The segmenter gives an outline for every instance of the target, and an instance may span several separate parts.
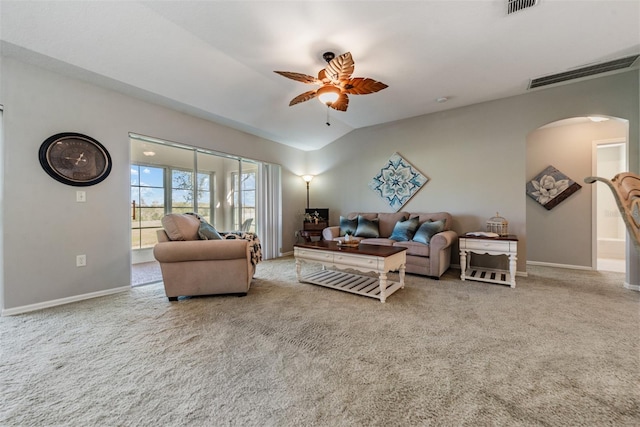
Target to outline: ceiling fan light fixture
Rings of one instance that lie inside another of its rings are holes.
[[[332,85],[325,85],[317,90],[317,97],[319,101],[328,106],[329,106],[338,100],[340,93],[340,89]]]

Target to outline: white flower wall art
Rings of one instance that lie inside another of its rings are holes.
[[[528,196],[535,200],[546,209],[551,210],[582,187],[577,183],[569,178],[553,166],[549,166],[541,172],[526,185],[526,192]]]
[[[371,189],[382,198],[396,211],[400,210],[419,190],[428,180],[421,172],[416,169],[401,156],[397,153],[394,153],[381,170],[368,184]]]

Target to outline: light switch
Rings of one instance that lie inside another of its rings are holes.
[[[76,192],[76,201],[79,202],[86,202],[86,192],[80,190]]]

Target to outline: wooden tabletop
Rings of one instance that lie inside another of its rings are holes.
[[[353,247],[340,245],[335,241],[317,241],[315,242],[299,243],[294,245],[294,247],[316,250],[324,250],[357,254],[387,257],[406,250],[406,247],[360,244],[359,246]]]
[[[479,236],[465,234],[459,237],[464,238],[474,239],[491,240],[501,240],[514,241],[518,241],[518,239],[516,235],[511,234],[509,235],[493,237]]]

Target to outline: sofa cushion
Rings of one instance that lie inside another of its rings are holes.
[[[405,220],[397,221],[391,234],[389,239],[397,241],[407,241],[411,240],[415,233],[419,225],[418,217],[416,217]]]
[[[407,255],[427,257],[430,255],[430,246],[425,244],[413,241],[404,241],[400,242],[395,242],[394,246],[407,248]]]
[[[378,238],[366,238],[360,241],[363,244],[379,245],[386,246],[393,246],[395,242],[395,241],[385,238],[382,237]]]
[[[380,236],[377,220],[369,220],[359,214],[357,221],[357,228],[355,232],[355,237],[376,238]]]
[[[182,241],[199,240],[198,232],[200,225],[199,219],[195,215],[175,214],[171,213],[166,215],[162,218],[161,222],[166,233],[170,240],[174,241],[177,240]]]
[[[222,237],[212,225],[205,221],[201,221],[199,226],[198,235],[201,240],[222,240]]]
[[[412,240],[415,242],[423,243],[424,244],[429,244],[432,236],[439,232],[443,231],[445,226],[445,220],[439,220],[437,221],[427,221],[421,224],[414,236]]]
[[[340,216],[340,229],[339,236],[345,236],[346,232],[347,231],[351,231],[351,234],[354,234],[356,231],[358,223],[358,221],[357,217],[353,219],[350,219],[346,217]]]
[[[396,212],[394,213],[378,213],[377,217],[379,222],[379,228],[380,236],[386,237],[388,238],[392,233],[395,226],[398,221],[402,221],[409,218],[409,213],[405,212]]]

